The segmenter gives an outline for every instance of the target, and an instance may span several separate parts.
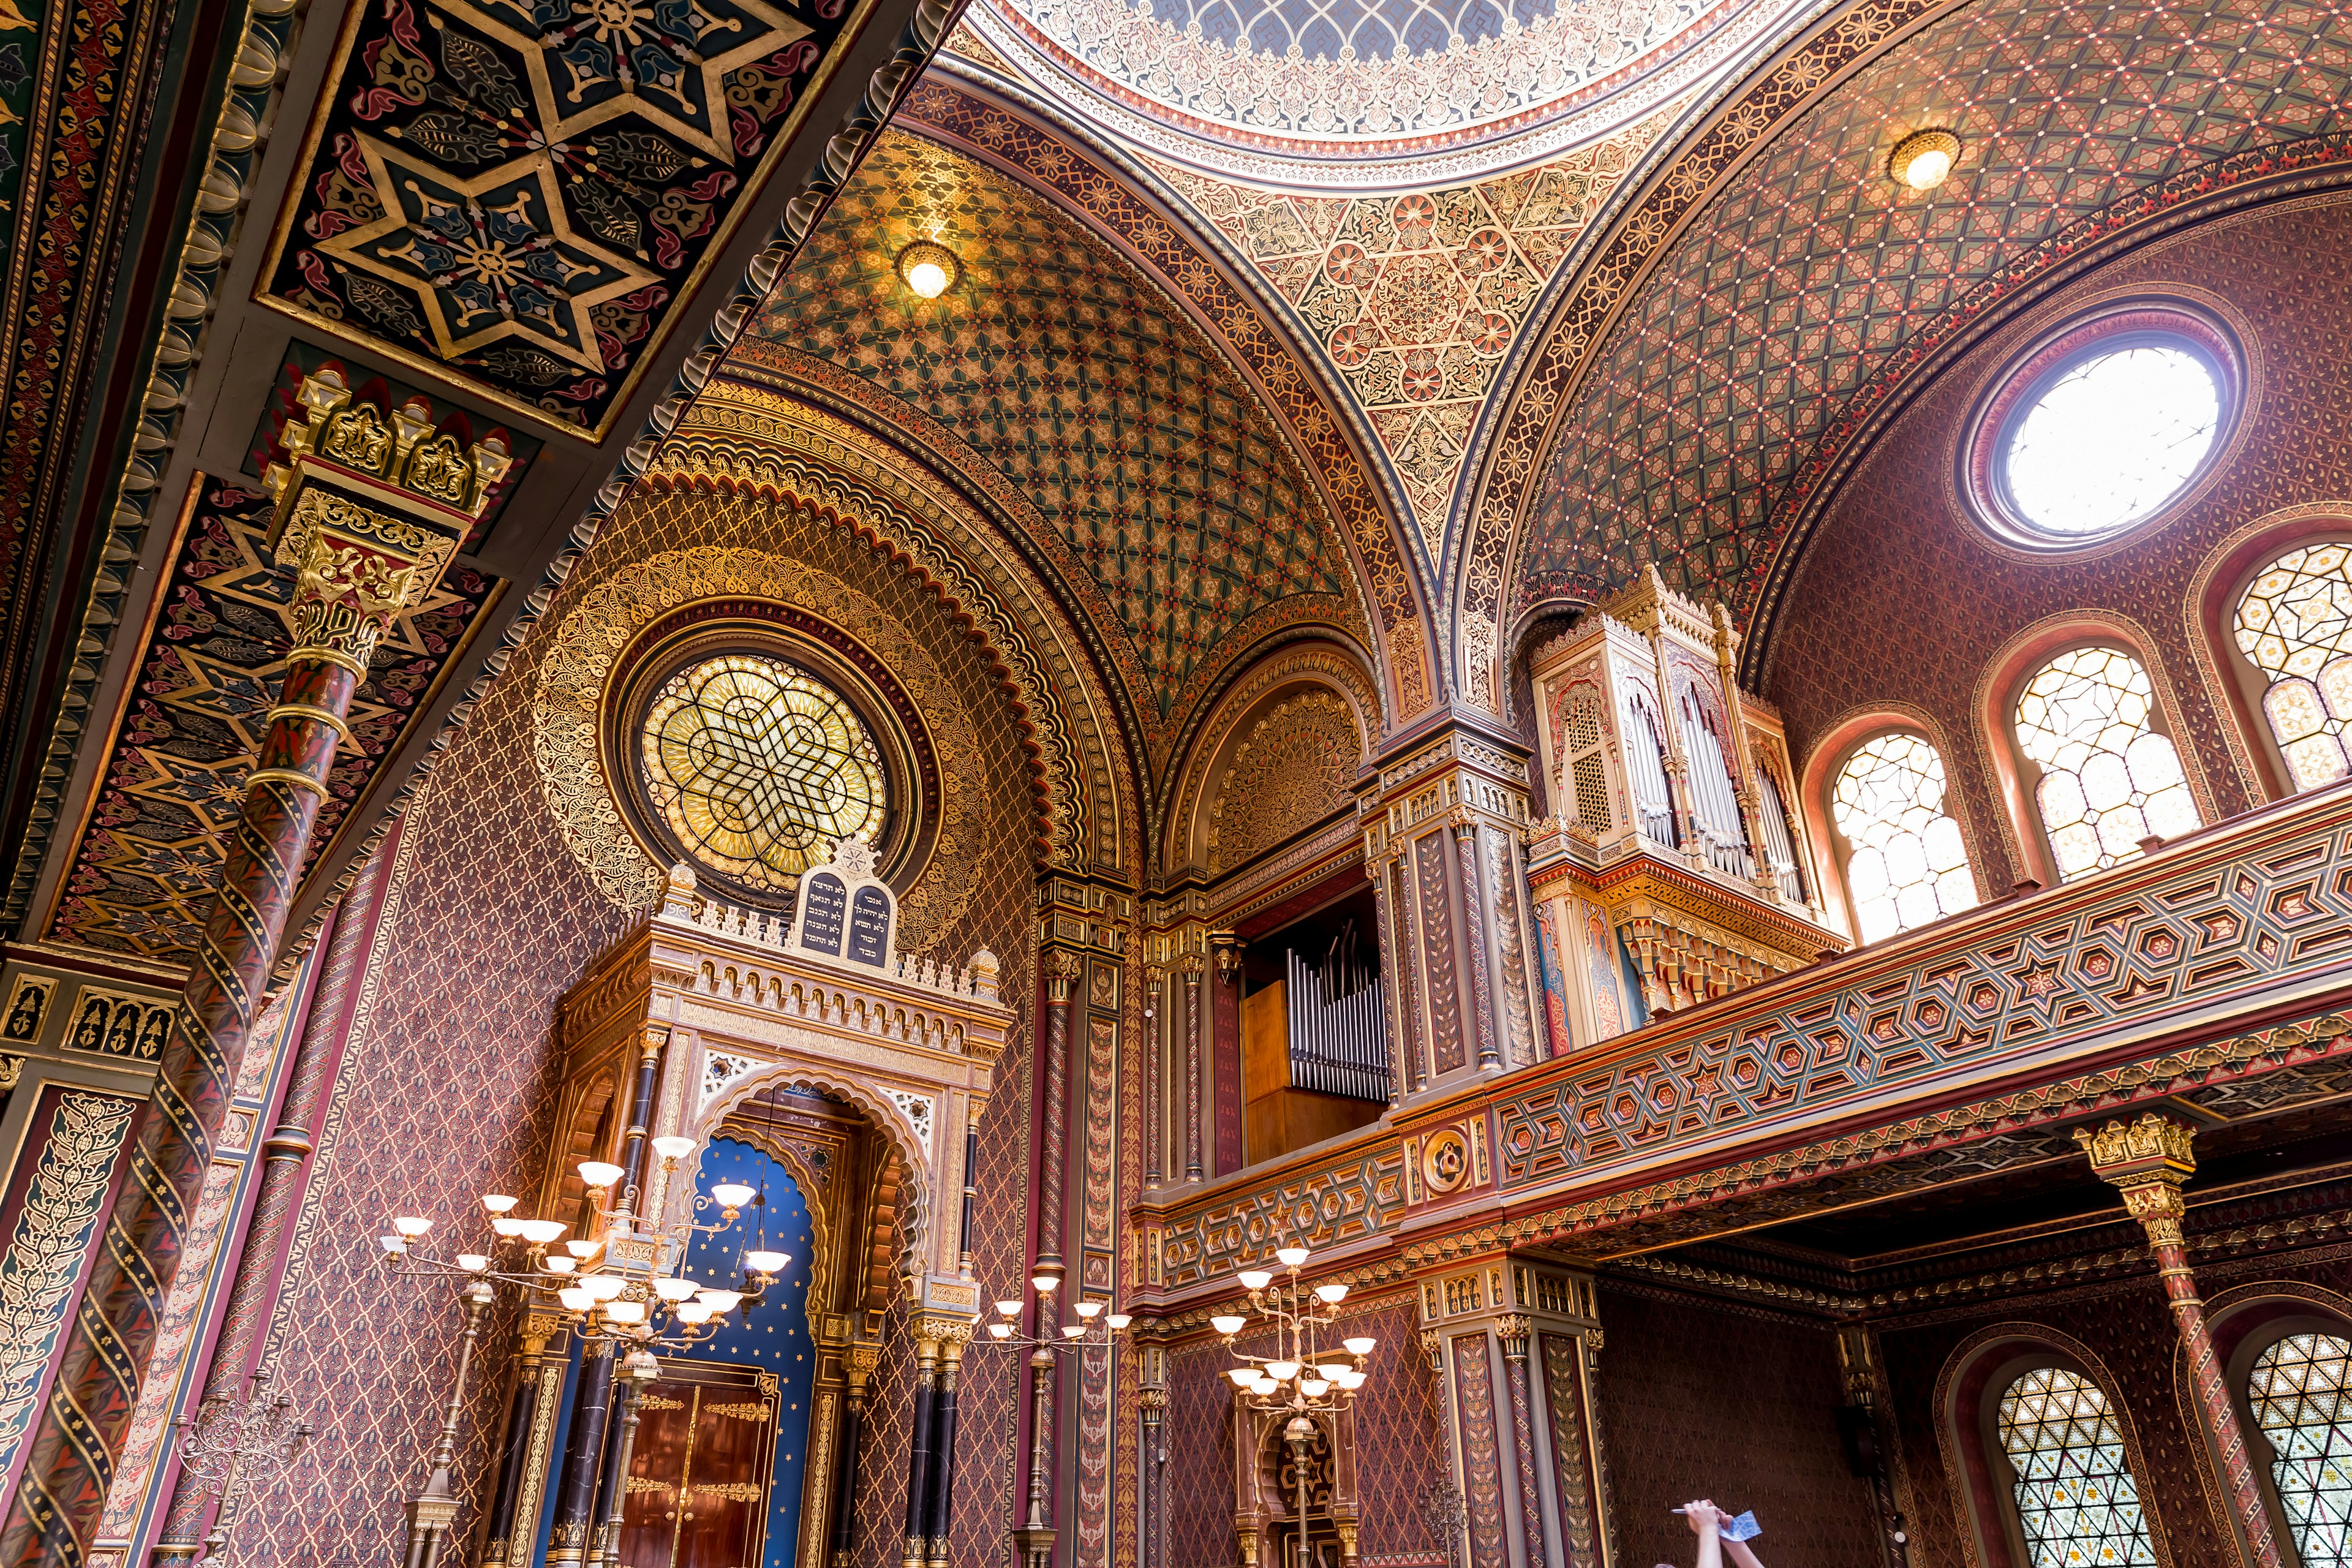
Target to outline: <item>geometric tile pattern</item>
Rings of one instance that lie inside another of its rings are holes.
[[[1850,402],[1889,372],[1916,363],[1922,331],[1957,330],[1959,303],[2045,240],[2130,195],[2244,150],[2339,131],[2352,71],[2348,0],[2227,0],[2188,13],[2148,0],[2083,7],[2060,0],[2006,0],[1961,10],[1905,42],[1810,108],[1696,217],[1638,290],[1594,362],[1549,452],[1518,598],[1604,592],[1654,559],[1682,590],[1752,608],[1797,499],[1853,424]],[[1913,125],[1949,121],[1964,145],[1949,183],[1927,194],[1898,187],[1882,173],[1890,140]]]
[[[822,0],[792,16],[763,0],[695,0],[689,5],[609,5],[592,0],[386,0],[352,9],[331,81],[320,99],[302,174],[265,267],[264,301],[321,330],[424,367],[446,370],[506,409],[599,436],[658,340],[668,309],[691,292],[695,276],[785,144],[801,94],[843,29],[845,0]]]
[[[1493,1105],[1500,1191],[1508,1194],[1576,1177],[1579,1192],[1608,1192],[1612,1167],[1651,1168],[1669,1155],[1697,1161],[1712,1151],[1741,1162],[1717,1175],[1729,1185],[1776,1184],[1797,1174],[1772,1152],[1811,1127],[1902,1115],[1903,1095],[1964,1065],[1979,1081],[1999,1083],[2004,1067],[2065,1061],[2189,1003],[2242,1008],[2300,976],[2331,973],[2352,933],[2352,808],[2341,805],[2270,822],[2229,849],[2242,860],[2189,860],[2136,879],[2129,870],[2038,896],[2032,923],[2012,921],[1940,942],[1865,950],[1807,985],[1738,995],[1686,1022],[1666,1021],[1590,1058],[1556,1061],[1498,1088]],[[1317,1213],[1307,1243],[1319,1247],[1397,1232],[1407,1214],[1396,1172],[1398,1137],[1368,1133],[1318,1161],[1285,1172],[1278,1186],[1254,1185],[1171,1214],[1162,1244],[1162,1276],[1172,1289],[1232,1273],[1246,1255],[1245,1232],[1278,1214]],[[1616,1226],[1641,1213],[1595,1195],[1512,1220],[1505,1231],[1531,1238]],[[1911,1116],[1883,1140],[1839,1150],[1865,1166],[1914,1146],[1990,1131],[1959,1113]],[[2229,1060],[2252,1064],[2263,1054],[2250,1040]],[[2023,1083],[2047,1082],[2046,1066]]]
[[[2015,1470],[2014,1502],[2034,1568],[2080,1568],[2092,1564],[2155,1564],[2157,1561],[2118,1426],[2103,1392],[2084,1376],[2052,1365],[2028,1372],[2005,1389],[1999,1402],[1997,1426],[2002,1447]]]
[[[1265,284],[1298,312],[1330,365],[1352,392],[1401,478],[1431,561],[1442,558],[1446,521],[1465,447],[1514,339],[1559,262],[1671,116],[1668,111],[1544,164],[1468,185],[1370,198],[1333,198],[1255,190],[1153,161],[1151,167],[1252,263]]]
[[[2286,1336],[2260,1353],[2253,1365],[2249,1394],[2257,1425],[2275,1453],[2272,1476],[2294,1533],[2295,1548],[2305,1568],[2340,1568],[2352,1559],[2352,1344],[2335,1335],[2308,1332]]]
[[[1210,339],[1141,275],[1050,204],[959,153],[893,132],[883,137],[771,297],[739,353],[756,356],[764,342],[814,355],[904,401],[990,463],[1027,497],[1107,605],[1103,637],[1114,638],[1139,682],[1148,721],[1165,720],[1195,671],[1217,662],[1222,644],[1304,619],[1343,625],[1351,575],[1318,495],[1252,391]],[[943,240],[961,258],[966,279],[936,301],[919,301],[891,271],[898,249],[919,236]]]
[[[201,488],[161,594],[158,614],[111,740],[112,747],[47,933],[47,939],[169,963],[185,963],[194,952],[268,712],[278,700],[285,656],[292,644],[291,574],[274,564],[264,542],[274,502],[265,494],[209,481]],[[352,744],[339,747],[304,866],[320,862],[351,807],[429,700],[440,675],[460,651],[498,582],[455,564],[421,605],[394,617],[351,703]]]

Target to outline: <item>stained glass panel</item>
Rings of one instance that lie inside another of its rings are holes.
[[[2121,1430],[2103,1392],[2086,1378],[2060,1367],[2046,1367],[2029,1372],[2012,1383],[2000,1397],[1997,1416],[2000,1439],[2015,1472],[2014,1499],[2032,1568],[2080,1568],[2098,1564],[2152,1564],[2156,1563],[2135,1480],[2129,1470]]]
[[[2336,542],[2295,549],[2277,559],[2258,576],[2242,597],[2233,616],[2236,646],[2270,683],[2262,705],[2299,791],[2334,781],[2352,771],[2344,730],[2352,718],[2352,544]]]
[[[2346,1568],[2352,1563],[2352,1342],[2335,1335],[2315,1332],[2285,1336],[2264,1351],[2254,1363],[2249,1392],[2252,1412],[2273,1453],[2273,1477],[2305,1568]]]
[[[1943,810],[1947,784],[1940,757],[1925,736],[1892,731],[1865,742],[1848,758],[1832,788],[1832,807],[1835,826],[1851,849],[1844,869],[1863,942],[1872,942],[1976,906],[1978,895],[1958,823]]]
[[[2172,741],[2153,728],[2153,686],[2139,661],[2119,649],[2094,646],[2062,653],[2041,668],[2027,684],[2017,704],[2016,731],[2021,751],[2042,769],[2036,801],[2063,879],[2138,858],[2144,837],[2176,837],[2199,826],[2200,820]]]
[[[649,794],[683,847],[705,865],[755,889],[779,890],[827,853],[833,840],[877,832],[887,806],[884,780],[874,742],[855,711],[837,693],[782,660],[732,653],[708,659],[673,676],[656,696],[642,727],[643,756]]]

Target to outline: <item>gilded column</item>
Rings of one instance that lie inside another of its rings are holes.
[[[523,1325],[499,1468],[490,1504],[484,1544],[478,1560],[480,1568],[503,1568],[509,1562],[527,1563],[533,1543],[530,1539],[516,1540],[518,1532],[536,1530],[536,1508],[524,1518],[528,1475],[536,1479],[531,1462],[537,1444],[543,1373],[552,1365],[559,1381],[562,1369],[559,1360],[547,1352],[550,1341],[560,1330],[559,1321],[543,1313],[527,1313]],[[543,1466],[544,1450],[539,1447],[538,1457]],[[560,1380],[554,1392],[560,1397]]]
[[[1043,961],[1047,981],[1047,1027],[1045,1058],[1043,1067],[1043,1105],[1038,1249],[1034,1271],[1040,1277],[1060,1277],[1065,1269],[1063,1252],[1066,1207],[1068,1075],[1072,989],[1082,967],[1078,955],[1060,947],[1046,951]]]
[[[546,1568],[577,1568],[587,1561],[615,1380],[614,1345],[610,1339],[597,1338],[583,1346],[571,1421],[556,1491]]]
[[[1478,1068],[1483,1072],[1501,1072],[1503,1065],[1494,1023],[1489,976],[1492,962],[1486,921],[1477,847],[1478,823],[1465,809],[1457,808],[1450,825],[1455,843],[1462,901],[1465,919],[1466,957],[1475,1023]]]
[[[835,1471],[829,1559],[830,1568],[854,1568],[856,1532],[856,1498],[858,1485],[864,1415],[871,1375],[879,1359],[877,1345],[852,1345],[846,1358],[847,1390],[838,1452],[840,1457]]]
[[[1526,1563],[1546,1564],[1543,1489],[1538,1477],[1528,1351],[1532,1325],[1526,1316],[1507,1315],[1496,1321],[1496,1330],[1507,1364],[1506,1381],[1512,1411],[1513,1436]]]
[[[1188,1184],[1204,1180],[1202,1133],[1202,1072],[1201,981],[1206,966],[1202,954],[1189,952],[1179,963],[1184,976],[1187,995],[1186,1016],[1187,1032],[1185,1070],[1186,1157],[1185,1178]]]
[[[309,420],[284,432],[292,468],[273,464],[268,481],[278,500],[270,541],[278,567],[293,572],[293,638],[276,705],[269,710],[203,938],[177,1010],[122,1193],[111,1212],[0,1537],[0,1563],[79,1564],[95,1528],[177,1265],[187,1215],[197,1195],[281,938],[339,744],[352,740],[345,714],[393,618],[430,592],[509,467],[500,436],[461,452],[454,437],[437,437],[416,404],[385,415],[352,398],[332,371],[308,377],[299,392]]]
[[[958,1384],[961,1355],[973,1332],[974,1324],[959,1322],[942,1325],[940,1340],[932,1443],[932,1468],[926,1523],[929,1568],[944,1568],[949,1560],[958,1420]]]
[[[928,1559],[928,1525],[933,1453],[933,1433],[937,1409],[936,1374],[939,1346],[927,1323],[918,1324],[918,1361],[915,1383],[905,1529],[901,1562],[902,1568],[921,1568]]]
[[[2152,1110],[2131,1124],[2114,1120],[2095,1130],[2082,1127],[2074,1133],[2099,1176],[2120,1190],[2128,1214],[2143,1225],[2189,1363],[2190,1385],[2220,1459],[2241,1533],[2255,1568],[2284,1568],[2284,1560],[2210,1332],[2187,1255],[2181,1223],[2186,1209],[2180,1188],[2195,1171],[2192,1130]]]
[[[1144,970],[1148,991],[1146,1030],[1148,1045],[1147,1089],[1143,1099],[1143,1139],[1145,1150],[1145,1185],[1148,1191],[1161,1186],[1163,1160],[1161,1124],[1166,1090],[1163,1044],[1165,966],[1149,963]]]

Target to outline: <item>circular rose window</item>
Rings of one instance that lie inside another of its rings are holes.
[[[2156,517],[2194,486],[2222,445],[2236,410],[2240,377],[2233,343],[2216,325],[2187,310],[2167,306],[2142,306],[2106,312],[2063,330],[2030,353],[2003,376],[1979,412],[1969,445],[1969,475],[1979,511],[2016,542],[2046,549],[2088,544],[2110,538]]]
[[[887,805],[884,773],[873,737],[855,710],[838,693],[793,665],[757,654],[728,653],[702,659],[671,675],[655,693],[639,731],[645,774],[651,802],[681,847],[707,867],[751,889],[772,892],[787,889],[808,866],[822,862],[837,838],[880,834]]]

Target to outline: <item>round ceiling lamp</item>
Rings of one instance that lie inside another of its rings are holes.
[[[1902,139],[1895,147],[1889,160],[1888,172],[1893,179],[1912,190],[1923,192],[1938,186],[1948,177],[1963,147],[1958,136],[1948,130],[1937,128],[1918,131]]]
[[[961,271],[961,263],[953,252],[934,241],[919,240],[907,246],[897,258],[896,270],[902,280],[919,298],[935,300],[956,283]]]

